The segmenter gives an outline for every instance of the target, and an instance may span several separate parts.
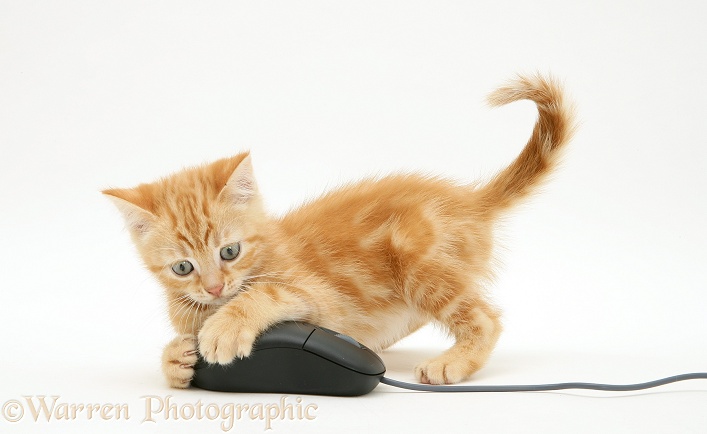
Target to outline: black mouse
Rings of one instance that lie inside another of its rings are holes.
[[[378,385],[385,372],[385,367],[381,359],[372,351],[348,336],[306,323],[289,321],[277,324],[259,336],[249,357],[244,359],[236,359],[228,365],[209,364],[200,358],[194,368],[195,372],[191,384],[198,388],[215,391],[232,392],[296,394],[347,396],[358,396],[368,393]]]

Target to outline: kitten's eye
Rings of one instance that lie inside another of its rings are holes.
[[[176,263],[172,266],[172,268],[173,272],[178,275],[182,276],[186,276],[192,272],[194,268],[192,264],[188,261],[181,261]]]
[[[234,244],[224,247],[220,251],[220,255],[223,260],[231,261],[238,257],[240,250],[240,243],[234,243]]]

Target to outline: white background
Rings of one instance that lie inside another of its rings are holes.
[[[515,158],[529,136],[536,113],[529,102],[491,110],[484,105],[485,94],[518,72],[551,72],[562,79],[577,106],[581,127],[558,172],[539,195],[508,217],[500,231],[499,274],[492,293],[504,313],[505,332],[490,362],[468,384],[501,384],[572,381],[638,382],[682,372],[707,371],[707,273],[704,260],[707,243],[707,129],[707,64],[704,2],[692,1],[399,1],[266,1],[260,2],[46,1],[0,1],[0,228],[1,300],[0,405],[24,396],[55,395],[64,403],[128,403],[130,420],[32,421],[29,414],[13,425],[0,415],[0,431],[90,432],[222,432],[217,420],[144,421],[144,395],[173,396],[177,403],[276,403],[280,396],[216,394],[197,390],[177,391],[166,389],[159,371],[160,348],[172,337],[160,289],[140,264],[116,209],[98,193],[103,188],[132,186],[189,166],[251,149],[258,181],[270,209],[277,215],[331,187],[369,175],[414,170],[467,181],[492,174]],[[317,404],[316,420],[273,422],[275,432],[307,431],[506,432],[706,432],[707,383],[697,380],[642,393],[620,394],[573,391],[492,395],[400,393],[384,385],[360,399],[304,397],[303,402]],[[450,344],[441,331],[428,327],[383,354],[390,377],[413,381],[412,366]],[[264,431],[264,421],[243,419],[230,432]]]

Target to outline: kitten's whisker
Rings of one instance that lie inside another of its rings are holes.
[[[258,282],[253,282],[247,286],[251,287],[255,284],[260,284],[279,285],[289,287],[291,287],[301,289],[301,287],[297,285],[285,282],[275,281],[256,281]]]
[[[260,294],[264,295],[270,299],[274,304],[275,302],[275,300],[268,294],[264,292],[257,292]],[[254,298],[253,294],[247,291],[243,293],[246,294],[257,303],[259,302]]]
[[[276,303],[274,299],[268,294],[264,292],[262,294],[264,295],[274,303]]]
[[[181,303],[182,301],[189,300],[190,298],[188,294],[184,294],[170,301],[170,303],[168,303],[168,306],[172,306]]]
[[[184,327],[187,328],[189,322],[188,322],[192,315],[192,312],[194,304],[193,301],[190,301],[183,317],[182,318]]]
[[[184,297],[182,304],[179,308],[175,313],[174,316],[179,316],[180,320],[180,325],[182,322],[187,316],[188,318],[189,311],[191,307],[195,301],[189,297]]]
[[[193,334],[198,334],[197,331],[197,319],[200,315],[199,305],[200,303],[195,302],[194,307],[194,311],[192,321],[192,327],[191,329]]]
[[[254,279],[262,277],[285,278],[303,278],[311,276],[311,273],[302,272],[276,271],[268,272],[260,274],[252,275],[248,276],[244,279]]]
[[[187,309],[182,319],[184,321],[183,325],[184,323],[185,329],[188,324],[188,322],[193,310],[195,301],[191,300],[188,305]]]
[[[191,298],[187,295],[183,295],[171,301],[169,304],[170,307],[178,305],[182,305],[184,302],[188,302],[190,299]]]
[[[245,295],[248,295],[258,307],[262,306],[262,305],[250,292],[246,292]]]

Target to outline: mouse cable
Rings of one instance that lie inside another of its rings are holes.
[[[412,390],[434,392],[523,392],[548,391],[570,389],[586,389],[608,391],[633,391],[653,388],[675,382],[698,379],[707,379],[707,372],[689,373],[677,375],[643,383],[622,385],[593,383],[571,382],[564,383],[529,385],[463,385],[459,386],[439,385],[419,384],[407,383],[383,377],[379,382],[395,387]]]

